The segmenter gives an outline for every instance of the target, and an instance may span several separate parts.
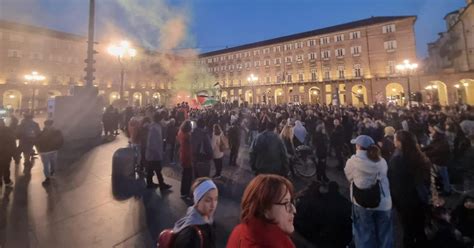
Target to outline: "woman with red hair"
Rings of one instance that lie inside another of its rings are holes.
[[[293,186],[291,182],[282,176],[266,174],[261,174],[254,178],[247,187],[244,192],[241,204],[241,215],[240,217],[241,223],[235,227],[231,234],[227,244],[227,248],[248,247],[269,247],[294,248],[295,246],[289,236],[294,232],[293,220],[296,210],[293,201],[294,197]]]

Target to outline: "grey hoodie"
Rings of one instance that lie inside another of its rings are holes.
[[[190,207],[189,207],[185,216],[176,222],[174,227],[173,230],[174,233],[178,233],[185,228],[189,226],[196,225],[202,225],[207,224],[211,225],[213,222],[213,218],[211,217],[209,221],[210,222],[206,222],[200,213],[196,210],[194,206]]]

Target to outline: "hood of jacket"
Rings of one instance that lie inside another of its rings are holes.
[[[210,222],[206,222],[202,215],[201,215],[193,206],[188,208],[186,215],[175,223],[173,230],[174,233],[178,233],[185,228],[189,226],[197,225],[212,224],[213,222],[213,218],[211,217],[209,221]]]

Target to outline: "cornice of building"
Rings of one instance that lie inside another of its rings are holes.
[[[462,22],[462,18],[464,14],[465,14],[468,9],[474,5],[473,3],[469,3],[464,7],[457,11],[454,12],[458,12],[458,17],[456,22],[451,26],[450,27],[446,32],[451,32],[454,28],[459,22]],[[450,14],[453,13],[452,11]]]
[[[18,32],[25,32],[34,34],[38,34],[50,36],[63,39],[67,39],[77,41],[86,41],[87,37],[75,34],[55,30],[37,26],[4,20],[0,20],[0,28],[1,28]]]
[[[362,27],[384,23],[405,19],[413,18],[415,23],[417,16],[411,15],[413,16],[385,16],[373,17],[342,24],[304,32],[286,36],[270,39],[229,48],[203,53],[198,56],[201,58],[206,57],[237,51],[275,44],[315,36],[333,33],[357,28]]]

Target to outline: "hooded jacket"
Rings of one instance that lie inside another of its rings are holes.
[[[196,227],[200,229],[202,233],[203,243],[203,247],[208,247],[212,248],[215,247],[215,232],[213,226],[213,219],[211,218],[209,222],[206,222],[200,213],[193,207],[189,207],[185,216],[176,222],[172,232],[177,233],[173,245],[174,248],[201,248],[201,238],[195,228]]]
[[[350,184],[354,183],[359,189],[369,189],[379,178],[381,186],[380,195],[381,193],[380,203],[378,207],[370,210],[375,210],[386,211],[392,209],[392,202],[390,193],[389,182],[387,176],[388,167],[386,161],[382,158],[377,162],[371,161],[367,156],[367,151],[357,150],[355,155],[352,156],[346,163],[344,170],[346,177]],[[352,185],[350,188],[350,197],[353,204],[362,207],[357,203],[352,194]]]
[[[306,140],[307,132],[306,128],[304,127],[300,121],[296,121],[293,129],[294,135],[298,140],[300,143],[304,144],[305,140]]]

